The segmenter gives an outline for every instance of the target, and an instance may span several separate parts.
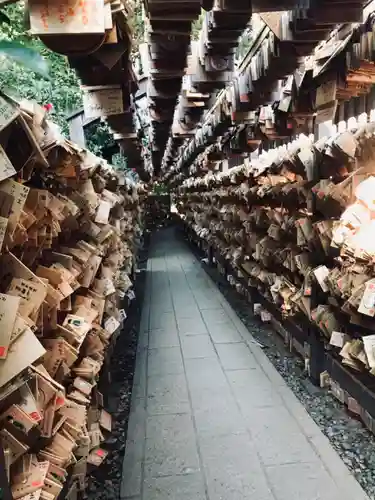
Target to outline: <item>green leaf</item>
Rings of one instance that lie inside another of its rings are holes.
[[[44,77],[48,79],[49,77],[49,67],[45,59],[36,51],[30,48],[16,42],[3,40],[0,40],[0,54],[14,60],[15,61],[23,66]]]
[[[9,25],[11,24],[11,21],[7,15],[2,11],[0,11],[0,24],[3,23],[5,23]]]

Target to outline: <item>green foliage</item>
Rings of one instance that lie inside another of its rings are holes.
[[[120,153],[116,153],[112,158],[112,164],[119,170],[125,171],[129,169],[128,166],[127,158],[125,157]]]
[[[193,41],[197,41],[199,39],[199,35],[203,24],[203,20],[205,15],[205,11],[202,9],[201,13],[198,19],[192,23],[192,27],[191,38]]]
[[[0,11],[0,23],[3,23],[10,24],[11,22],[8,16],[2,11]]]
[[[241,62],[242,60],[246,55],[253,43],[254,39],[254,34],[251,28],[247,28],[240,37],[239,42],[236,53],[236,61]]]
[[[99,156],[103,156],[103,149],[114,146],[115,142],[112,135],[109,130],[107,124],[102,122],[98,124],[95,123],[90,125],[85,129],[86,141],[86,147],[93,153]]]
[[[40,40],[31,36],[25,30],[23,1],[7,6],[2,12],[10,19],[10,24],[2,23],[0,31],[0,39],[4,41],[12,41],[30,50],[35,51],[44,57],[49,67],[50,80],[35,78],[35,71],[30,70],[30,64],[26,67],[17,64],[7,58],[0,59],[0,88],[16,98],[34,99],[41,104],[52,103],[53,107],[51,114],[52,119],[62,127],[63,131],[67,132],[66,114],[82,106],[82,97],[77,76],[70,67],[66,58],[47,49]]]
[[[117,170],[125,173],[126,176],[136,182],[140,179],[138,175],[133,169],[129,168],[127,158],[120,153],[118,153],[113,155],[112,160],[112,164],[115,168]]]
[[[168,194],[169,191],[167,187],[162,183],[154,183],[152,187],[152,193],[157,195]]]
[[[130,21],[130,25],[132,30],[133,35],[132,42],[132,53],[133,59],[138,53],[138,48],[140,44],[144,42],[145,36],[145,28],[143,18],[143,7],[142,0],[136,0],[134,8],[133,15]]]
[[[45,78],[49,78],[49,67],[47,61],[35,50],[13,41],[0,40],[0,57],[9,58],[22,66]]]

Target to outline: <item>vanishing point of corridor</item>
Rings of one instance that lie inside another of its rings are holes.
[[[188,247],[176,239],[171,229],[157,234],[154,238],[148,263],[147,286],[143,309],[123,472],[121,498],[139,500],[363,500],[368,498],[320,430],[293,394],[213,283],[209,279]]]

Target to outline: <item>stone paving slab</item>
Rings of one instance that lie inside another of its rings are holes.
[[[186,246],[175,238],[172,230],[164,230],[154,239],[147,267],[147,284],[138,342],[136,366],[123,469],[121,500],[301,500],[369,500],[328,441],[259,347],[252,340],[251,335]]]

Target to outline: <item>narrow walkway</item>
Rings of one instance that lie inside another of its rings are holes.
[[[123,471],[121,498],[139,500],[363,500],[368,498],[327,440],[258,346],[253,342],[250,334],[185,245],[176,239],[172,230],[164,230],[154,240],[148,265],[147,288],[142,318],[132,401]]]

